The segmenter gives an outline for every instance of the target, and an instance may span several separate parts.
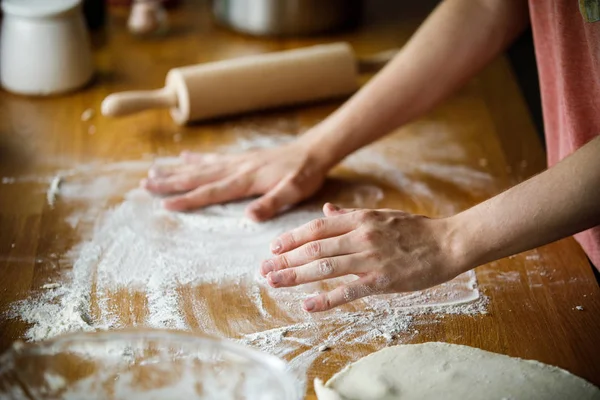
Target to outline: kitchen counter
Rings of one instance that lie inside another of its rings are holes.
[[[56,171],[92,161],[103,164],[176,155],[184,149],[207,150],[234,140],[240,131],[277,132],[298,135],[331,113],[342,101],[289,108],[183,127],[176,126],[166,111],[152,111],[121,119],[107,119],[99,115],[100,101],[114,91],[162,87],[166,71],[176,66],[342,40],[349,41],[360,56],[403,45],[427,13],[428,9],[408,9],[407,3],[391,6],[384,2],[369,2],[365,24],[357,31],[326,37],[282,40],[241,36],[213,25],[205,1],[188,1],[171,12],[172,31],[163,38],[141,39],[130,36],[125,29],[126,13],[113,10],[104,33],[94,35],[97,79],[84,90],[60,97],[26,98],[0,91],[0,312],[0,351],[22,337],[28,325],[6,313],[14,302],[39,292],[41,286],[71,267],[61,257],[81,241],[81,232],[65,221],[69,210],[47,190]],[[313,202],[336,199],[336,186],[375,185],[386,195],[378,205],[436,217],[463,210],[537,173],[545,167],[545,155],[507,60],[501,56],[448,100],[427,115],[393,133],[384,146],[374,147],[372,151],[388,152],[400,180],[389,170],[377,174],[377,168],[336,169],[335,178]],[[485,314],[440,316],[426,314],[414,317],[420,329],[412,329],[410,335],[398,335],[386,344],[441,341],[466,345],[555,365],[600,385],[600,347],[597,343],[600,326],[600,291],[584,252],[571,237],[538,249],[476,268],[477,286],[487,302]],[[309,383],[315,377],[326,379],[357,356],[344,346],[362,347],[364,354],[384,346],[386,342],[354,344],[338,343],[309,366]],[[229,294],[222,294],[221,310],[214,310],[218,316],[236,312]],[[96,112],[87,122],[81,117],[87,108]],[[137,318],[131,317],[125,325],[136,325]],[[116,312],[128,313],[127,304]],[[237,337],[236,331],[229,331],[229,337]]]

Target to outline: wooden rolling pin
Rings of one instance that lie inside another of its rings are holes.
[[[345,43],[337,43],[220,61],[172,69],[167,74],[165,87],[159,90],[126,92],[111,94],[102,102],[102,113],[107,116],[122,116],[149,109],[160,108],[170,108],[174,121],[179,124],[268,108],[295,104],[343,96],[354,92],[358,87],[358,65],[351,47]],[[383,58],[379,55],[363,61],[362,65],[367,69],[386,61],[392,56],[386,56],[386,51]]]

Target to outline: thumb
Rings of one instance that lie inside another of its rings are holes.
[[[246,210],[246,215],[250,218],[256,221],[265,221],[286,210],[302,199],[301,192],[293,185],[289,179],[285,179],[278,184],[271,190],[261,197],[251,203]]]

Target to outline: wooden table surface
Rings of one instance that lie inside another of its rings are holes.
[[[106,119],[97,115],[88,123],[81,120],[82,111],[91,108],[98,111],[102,99],[113,91],[160,87],[169,68],[189,64],[340,40],[349,41],[360,56],[403,45],[431,8],[409,9],[407,1],[395,6],[382,1],[368,2],[364,25],[357,31],[332,36],[285,40],[244,37],[215,26],[210,19],[207,2],[189,0],[171,13],[172,30],[166,37],[144,40],[130,36],[124,28],[126,14],[113,10],[105,33],[94,37],[98,76],[94,83],[82,91],[53,98],[28,98],[0,92],[0,177],[17,177],[51,173],[52,165],[85,162],[91,159],[107,161],[134,160],[153,155],[175,155],[184,149],[202,150],[231,138],[231,128],[247,124],[248,118],[259,126],[285,120],[287,133],[298,133],[315,124],[342,103],[337,101],[182,127],[175,126],[166,111],[149,112],[122,119]],[[477,268],[479,288],[489,299],[488,314],[480,316],[449,316],[419,332],[408,342],[442,341],[473,346],[487,350],[544,362],[564,368],[600,386],[600,290],[585,255],[573,239],[569,238],[528,253]],[[509,66],[504,58],[499,58],[450,99],[423,118],[403,128],[388,140],[407,143],[432,130],[446,134],[449,153],[457,145],[464,153],[456,165],[487,173],[491,178],[483,190],[467,191],[448,181],[422,176],[431,189],[460,211],[542,170],[545,164],[545,156]],[[45,196],[28,185],[13,185],[6,179],[0,187],[0,311],[6,311],[14,301],[28,297],[50,273],[32,261],[13,266],[14,260],[30,260],[68,249],[79,239],[63,223],[64,217],[49,207]],[[418,194],[402,192],[401,188],[387,187],[384,205],[433,216],[447,213],[431,201],[414,201]],[[5,315],[0,318],[0,349],[4,350],[15,340],[21,338],[27,325]],[[338,355],[337,362],[313,364],[308,377],[328,378],[349,360]],[[342,174],[345,178],[376,182],[376,176]],[[418,162],[421,154],[417,148],[410,161]],[[399,159],[398,168],[407,167]]]

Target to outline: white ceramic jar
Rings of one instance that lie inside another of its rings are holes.
[[[44,96],[71,91],[85,85],[93,76],[93,65],[89,38],[84,23],[81,7],[81,0],[2,0],[2,8],[4,16],[0,46],[0,82],[6,90],[19,94]]]

